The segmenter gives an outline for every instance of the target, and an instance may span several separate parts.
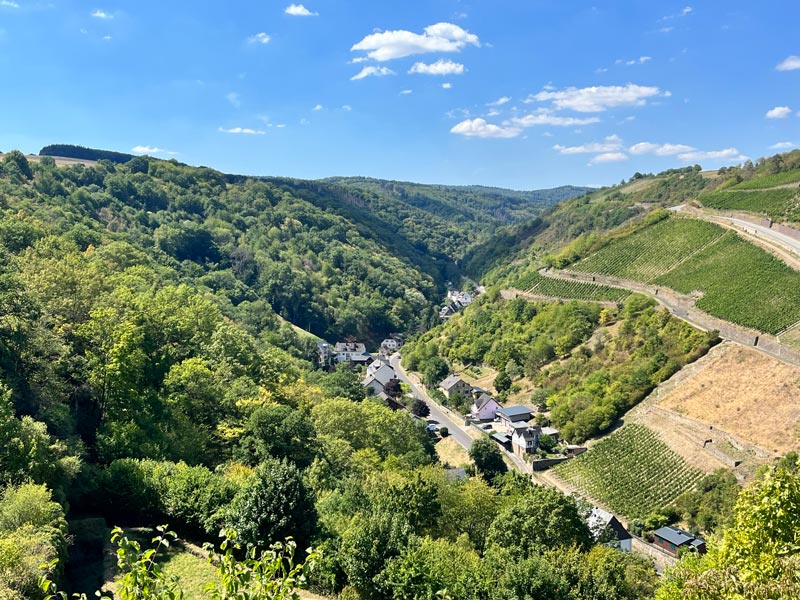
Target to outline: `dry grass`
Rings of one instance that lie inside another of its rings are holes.
[[[800,367],[788,365],[754,350],[731,344],[710,356],[701,369],[696,370],[673,389],[661,396],[659,406],[719,428],[775,454],[784,454],[791,450],[800,450]]]
[[[800,350],[800,324],[787,331],[779,336],[780,342],[788,347]]]
[[[435,446],[437,454],[441,463],[452,468],[460,467],[466,464],[473,464],[467,452],[453,437],[449,436],[438,441]]]

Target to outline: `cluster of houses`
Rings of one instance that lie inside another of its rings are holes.
[[[513,406],[503,407],[489,394],[483,389],[472,386],[456,375],[451,375],[440,383],[440,388],[444,395],[449,399],[457,395],[473,399],[469,417],[472,421],[478,423],[497,422],[505,430],[494,433],[491,437],[505,449],[521,457],[536,453],[539,448],[539,442],[542,435],[547,435],[557,440],[560,432],[553,427],[544,427],[531,422],[534,416],[532,410],[523,406]],[[574,455],[586,449],[568,446],[568,451]]]
[[[402,345],[402,340],[397,336],[392,336],[382,341],[377,355],[367,351],[364,343],[352,341],[339,342],[332,346],[326,341],[318,342],[316,348],[318,364],[323,368],[329,368],[340,363],[350,363],[358,365],[370,365],[378,358],[390,356],[399,350]]]
[[[444,322],[456,313],[464,309],[474,301],[474,296],[467,292],[455,290],[449,290],[447,294],[447,299],[444,305],[439,312],[439,316]]]

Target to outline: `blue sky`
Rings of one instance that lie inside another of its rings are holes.
[[[15,148],[34,153],[47,143],[70,143],[129,152],[135,150],[230,172],[310,178],[351,175],[458,184],[483,184],[525,189],[571,184],[608,184],[641,172],[698,163],[709,169],[800,145],[800,3],[795,1],[751,2],[601,2],[517,0],[334,1],[326,0],[236,2],[124,0],[0,0],[0,151]]]

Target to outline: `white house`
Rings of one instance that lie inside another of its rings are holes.
[[[396,352],[401,348],[402,344],[398,339],[394,338],[386,338],[381,342],[380,349],[380,354],[390,355]]]
[[[526,423],[519,422],[512,424],[512,434],[511,439],[512,449],[515,455],[522,457],[526,454],[534,453],[538,447],[539,437],[542,429],[538,426],[531,426]]]
[[[334,348],[334,358],[337,363],[344,362],[367,363],[371,362],[372,356],[366,352],[366,348],[363,343],[353,342],[338,342]]]
[[[372,390],[375,395],[378,395],[384,392],[387,384],[392,380],[396,379],[394,370],[389,365],[382,365],[381,367],[371,374],[367,375],[361,384]]]
[[[471,407],[471,415],[473,419],[484,421],[494,420],[496,413],[501,407],[495,399],[488,394],[482,393],[479,397],[475,399]]]

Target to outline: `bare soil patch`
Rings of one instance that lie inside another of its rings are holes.
[[[663,390],[658,400],[659,407],[719,428],[774,454],[781,455],[791,450],[800,450],[800,367],[789,365],[758,352],[735,344],[725,344],[698,363],[703,362],[670,391]]]

